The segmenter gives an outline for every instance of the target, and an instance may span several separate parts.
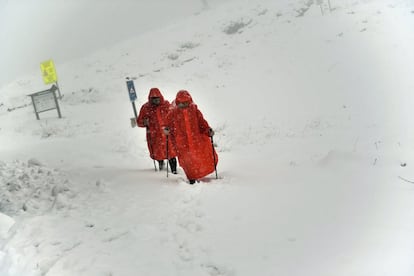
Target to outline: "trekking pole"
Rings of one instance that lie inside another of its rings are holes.
[[[157,170],[154,158],[153,157],[153,152],[152,141],[150,137],[150,131],[148,126],[146,126],[147,139],[150,146],[150,156],[152,160],[153,158],[153,162],[155,171],[157,171]]]
[[[166,135],[166,150],[167,164],[167,170],[166,168],[167,172],[167,179],[168,177],[168,171],[169,161],[168,146],[168,139],[169,135]]]
[[[214,152],[215,154],[214,145],[213,136],[210,136],[212,147],[212,152],[213,156],[214,164],[216,179],[218,179],[217,168],[216,162],[216,158]]]

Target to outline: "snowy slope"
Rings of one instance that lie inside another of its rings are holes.
[[[10,276],[19,275],[281,275],[392,275],[411,276],[414,272],[414,169],[414,130],[411,125],[414,82],[409,74],[413,72],[414,20],[414,3],[408,1],[345,1],[333,4],[333,10],[309,2],[231,1],[97,52],[85,58],[57,65],[63,97],[61,104],[63,118],[59,120],[55,111],[40,114],[41,120],[36,120],[27,94],[45,89],[37,73],[0,88],[0,211],[0,275]],[[129,118],[133,116],[125,85],[125,76],[136,77],[135,84],[138,91],[137,107],[145,102],[150,87],[159,87],[167,99],[172,100],[179,89],[187,89],[216,132],[215,139],[219,155],[218,180],[212,175],[193,186],[187,185],[182,169],[177,176],[155,171],[146,147],[144,130],[129,127]]]

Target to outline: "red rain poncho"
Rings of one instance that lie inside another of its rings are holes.
[[[181,167],[183,168],[188,179],[199,179],[213,172],[218,161],[218,157],[212,145],[209,135],[210,127],[195,103],[194,105],[191,96],[187,91],[182,90],[177,93],[177,95],[166,123],[170,130],[170,135],[175,144],[178,160]],[[185,102],[189,103],[188,107],[180,108],[179,105]]]
[[[166,135],[164,134],[163,129],[165,125],[164,121],[165,121],[169,111],[171,105],[166,99],[165,101],[163,96],[158,88],[152,88],[148,96],[148,102],[144,104],[141,108],[139,115],[137,119],[137,125],[140,127],[147,127],[147,143],[151,158],[155,160],[162,160],[167,159]],[[176,152],[172,144],[169,140],[168,145],[168,152],[169,150],[168,159],[176,157]],[[158,97],[160,98],[160,105],[155,105],[151,103],[151,98]],[[144,121],[146,119],[148,119],[148,126],[145,126]]]

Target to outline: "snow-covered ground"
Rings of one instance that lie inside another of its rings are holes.
[[[229,1],[96,52],[87,57],[56,65],[63,97],[60,102],[63,118],[59,119],[55,110],[40,114],[37,121],[28,94],[48,88],[42,82],[39,71],[0,88],[0,276],[56,276],[215,275],[364,276],[369,275],[414,276],[414,136],[413,118],[414,64],[414,3],[408,0],[394,1],[331,1],[333,10],[306,1]],[[131,128],[129,118],[134,116],[125,85],[125,76],[134,77],[138,95],[137,106],[144,104],[150,87],[159,87],[167,100],[172,100],[179,89],[187,89],[213,128],[219,156],[218,179],[213,174],[193,186],[187,184],[182,169],[177,176],[155,171],[146,146],[144,129]]]

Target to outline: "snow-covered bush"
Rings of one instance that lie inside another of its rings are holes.
[[[16,161],[9,163],[0,162],[0,212],[12,217],[24,212],[35,214],[42,213],[48,210],[55,209],[61,209],[67,207],[67,199],[75,196],[75,193],[69,189],[70,184],[69,181],[62,173],[57,170],[48,168],[44,166],[36,159],[30,159],[28,162]]]
[[[224,29],[223,32],[229,35],[230,35],[242,32],[242,29],[249,25],[252,21],[251,19],[246,21],[244,20],[246,19],[241,19],[239,20],[230,22]]]

